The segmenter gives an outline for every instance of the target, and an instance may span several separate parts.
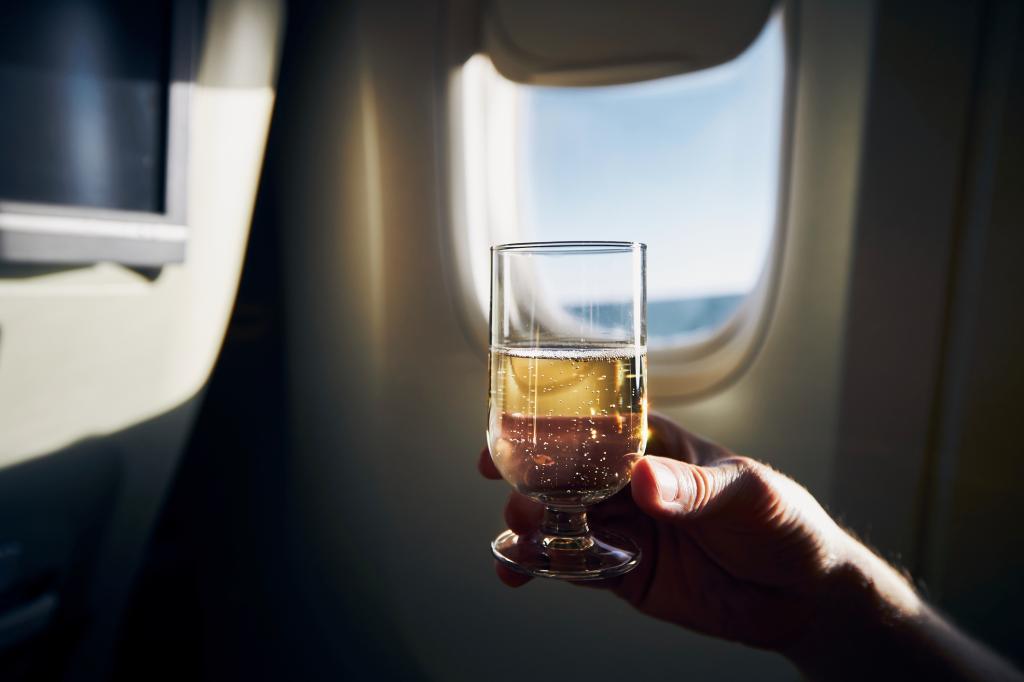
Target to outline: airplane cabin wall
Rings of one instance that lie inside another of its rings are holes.
[[[153,522],[190,431],[203,388],[217,356],[236,291],[269,126],[284,8],[277,0],[210,0],[191,100],[187,215],[189,232],[185,262],[147,273],[108,263],[50,267],[0,264],[0,544],[8,554],[2,588],[30,585],[45,592],[31,606],[53,595],[55,610],[43,648],[22,647],[25,654],[12,658],[14,668],[77,679],[107,679],[121,615]],[[25,604],[5,602],[4,617]],[[20,556],[12,569],[9,558],[12,546]],[[8,674],[5,659],[0,662],[0,677]]]
[[[926,511],[922,514],[920,572],[939,605],[974,634],[1024,666],[1024,646],[1019,621],[1024,602],[1021,578],[1024,573],[1024,532],[1018,500],[1020,481],[1024,479],[1024,448],[1021,444],[1019,413],[1024,400],[1024,308],[1020,301],[1024,280],[1020,259],[1024,249],[1024,92],[1024,7],[1012,2],[992,3],[985,18],[985,37],[966,154],[964,182],[960,190],[960,222],[947,307],[947,329],[929,475],[925,482]]]
[[[671,673],[685,660],[686,674],[703,679],[793,679],[797,672],[780,657],[703,637],[637,615],[610,595],[539,580],[516,592],[497,584],[487,543],[502,527],[501,510],[508,486],[480,479],[474,464],[485,437],[486,357],[463,330],[444,232],[449,222],[443,32],[449,21],[440,2],[386,2],[356,2],[352,8],[318,12],[303,36],[303,82],[285,106],[302,113],[302,124],[289,132],[290,170],[282,194],[288,341],[292,525],[305,575],[301,591],[319,642],[348,625],[353,605],[363,610],[362,638],[369,642],[388,638],[390,666],[399,661],[431,679],[520,679],[542,667],[550,676],[578,674],[581,657],[594,658],[587,671],[604,679]],[[788,186],[782,282],[765,344],[741,379],[712,397],[686,404],[654,403],[687,425],[792,474],[828,502],[835,463],[845,324],[864,126],[873,4],[818,0],[798,3],[792,181]]]
[[[1018,2],[890,3],[878,9],[845,343],[837,460],[832,487],[833,510],[883,555],[908,570],[924,593],[963,627],[1022,663],[1024,646],[1015,623],[1024,602],[1018,583],[1024,563],[1024,530],[1013,507],[1014,487],[1024,470],[1013,411],[1024,396],[1024,379],[1019,358],[1024,322],[1016,293],[1024,290],[1024,277],[1014,262],[1021,252],[1020,225],[1024,211],[1019,192],[1024,157],[1021,147],[1024,12]]]

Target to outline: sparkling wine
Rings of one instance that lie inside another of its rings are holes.
[[[492,348],[490,359],[490,389],[488,441],[492,459],[504,478],[522,493],[553,507],[580,508],[615,494],[629,482],[633,465],[644,452],[647,437],[646,364],[645,349],[634,346],[592,348]]]

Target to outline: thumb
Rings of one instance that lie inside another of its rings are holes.
[[[700,466],[662,457],[648,455],[640,460],[633,469],[631,486],[634,500],[644,513],[657,519],[677,521],[712,512],[721,508],[734,498],[738,482],[747,477],[752,468],[752,461],[742,457],[732,457],[718,462],[710,466]]]

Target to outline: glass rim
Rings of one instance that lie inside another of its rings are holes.
[[[530,253],[553,254],[591,253],[628,253],[638,250],[645,252],[647,247],[646,243],[632,241],[574,240],[565,241],[539,241],[506,243],[491,246],[492,253]]]

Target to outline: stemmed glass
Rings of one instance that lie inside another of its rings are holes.
[[[501,245],[492,248],[488,445],[495,467],[517,491],[545,505],[540,530],[526,537],[507,529],[492,542],[494,557],[514,570],[535,576],[575,580],[596,580],[626,573],[638,564],[641,552],[633,540],[612,532],[588,528],[586,508],[617,493],[629,482],[633,466],[644,453],[647,439],[646,362],[646,246],[637,242],[539,242]]]

